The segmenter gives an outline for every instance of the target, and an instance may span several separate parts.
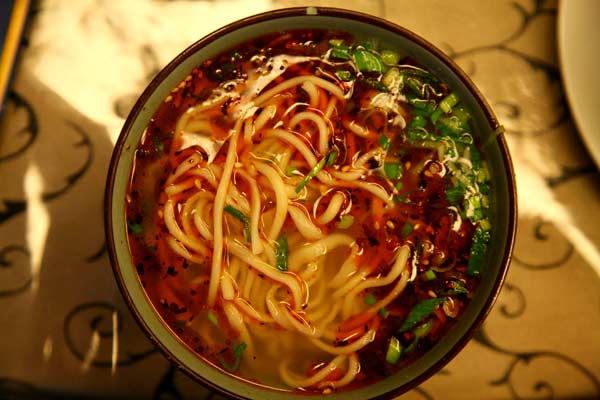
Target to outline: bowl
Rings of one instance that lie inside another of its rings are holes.
[[[199,382],[225,395],[237,398],[262,399],[274,399],[282,397],[282,392],[238,379],[200,358],[166,324],[144,291],[129,249],[125,202],[136,150],[156,109],[170,93],[196,66],[227,49],[258,36],[286,30],[331,28],[361,36],[371,37],[400,49],[449,85],[471,111],[473,128],[480,142],[485,144],[482,151],[487,162],[494,195],[490,200],[489,213],[493,237],[484,256],[485,269],[478,288],[465,311],[450,331],[425,354],[398,373],[366,386],[330,394],[329,399],[362,399],[398,395],[421,383],[449,362],[466,344],[490,311],[501,289],[508,267],[513,246],[516,226],[516,197],[513,170],[507,146],[499,124],[489,105],[467,75],[446,55],[424,39],[406,29],[379,18],[347,10],[317,7],[302,7],[277,10],[249,17],[228,25],[206,36],[183,51],[157,75],[142,94],[129,115],[114,149],[108,174],[105,197],[105,221],[106,239],[114,274],[122,295],[142,329],[170,361]],[[308,394],[285,392],[286,398],[305,399]]]

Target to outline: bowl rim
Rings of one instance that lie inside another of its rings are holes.
[[[191,44],[160,70],[144,90],[129,113],[113,150],[107,174],[104,199],[104,224],[106,244],[110,262],[118,286],[127,306],[144,333],[166,358],[194,380],[230,398],[245,399],[246,397],[215,384],[187,366],[157,338],[139,313],[121,275],[113,233],[112,208],[112,200],[118,161],[125,146],[127,136],[135,120],[146,104],[150,96],[163,80],[171,74],[175,68],[194,53],[222,36],[247,26],[275,19],[316,15],[357,21],[376,26],[408,39],[431,53],[445,65],[462,83],[473,96],[491,127],[498,132],[495,138],[500,153],[507,184],[507,196],[509,200],[507,207],[508,224],[506,242],[499,270],[489,295],[471,324],[460,338],[449,349],[444,355],[433,363],[423,372],[404,384],[374,398],[388,399],[412,389],[431,377],[441,369],[460,352],[473,337],[489,313],[498,297],[508,271],[516,235],[517,219],[517,196],[514,169],[502,128],[490,106],[480,91],[463,70],[446,54],[427,40],[410,30],[383,18],[357,11],[333,7],[303,6],[276,9],[249,16],[230,23],[208,34]],[[274,389],[250,383],[249,384],[270,391]],[[239,379],[240,383],[247,382]]]

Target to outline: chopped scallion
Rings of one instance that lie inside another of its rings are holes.
[[[384,50],[380,52],[381,61],[382,60],[384,64],[391,65],[397,65],[401,56],[396,51],[390,50]]]
[[[284,272],[288,270],[288,255],[289,251],[288,246],[288,242],[286,237],[282,235],[276,242],[276,268],[281,271]]]
[[[424,117],[420,115],[415,115],[411,121],[409,125],[409,128],[424,128],[426,124],[426,121]]]
[[[432,330],[434,323],[430,320],[416,327],[413,332],[414,333],[416,338],[422,338],[426,336]]]
[[[406,222],[403,227],[402,226],[401,233],[402,237],[406,237],[413,231],[414,227],[410,222]]]
[[[431,270],[427,270],[424,272],[424,276],[427,281],[430,281],[436,279],[436,276],[435,271]]]
[[[251,240],[250,239],[250,221],[248,217],[241,211],[237,209],[230,205],[226,205],[224,208],[224,212],[226,212],[236,219],[244,224],[244,236],[247,241]]]
[[[451,93],[439,102],[439,107],[442,111],[443,112],[447,114],[451,112],[453,107],[457,104],[459,100],[458,96],[454,93]]]
[[[372,306],[376,304],[377,302],[377,298],[371,293],[369,293],[364,299],[364,303],[370,306]]]
[[[380,308],[378,311],[378,315],[383,318],[387,318],[388,317],[390,313],[387,309],[383,308]]]
[[[209,310],[207,314],[207,317],[208,319],[213,325],[218,327],[218,319],[215,313],[210,310]]]
[[[142,233],[143,231],[141,224],[133,222],[134,221],[128,221],[128,228],[129,232],[135,235],[138,235]]]
[[[407,331],[411,329],[418,323],[433,313],[438,305],[442,304],[445,300],[445,298],[428,298],[420,301],[412,308],[399,330],[400,333]]]
[[[328,156],[325,156],[312,168],[306,176],[295,189],[295,193],[300,193],[305,186],[322,170],[326,163]]]
[[[471,251],[468,265],[467,270],[467,274],[471,276],[475,276],[480,274],[481,266],[485,253],[487,249],[487,244],[490,239],[490,232],[478,227],[473,235],[473,237],[470,251]]]
[[[400,73],[399,69],[394,67],[395,68],[391,68],[383,75],[382,79],[382,83],[387,86],[390,90],[397,86],[399,83],[400,77]]]
[[[354,221],[354,217],[350,214],[346,214],[341,217],[337,225],[338,229],[347,229],[351,227],[353,225]]]
[[[351,56],[350,54],[350,50],[348,46],[340,45],[341,46],[333,47],[331,50],[331,56],[334,58],[344,60],[349,60]]]
[[[479,225],[483,230],[488,231],[491,229],[491,224],[488,219],[482,219],[479,221]]]
[[[335,72],[336,76],[341,80],[346,82],[352,80],[352,73],[349,71],[343,70],[339,70]]]
[[[239,358],[241,358],[247,346],[245,342],[242,342],[236,346],[233,350],[234,357]]]
[[[328,156],[327,157],[326,165],[329,167],[333,166],[334,165],[338,155],[338,153],[335,149],[334,151],[330,152]]]
[[[385,174],[388,179],[398,179],[401,175],[401,171],[399,163],[387,162],[384,165],[384,170]]]
[[[386,361],[390,364],[397,364],[402,354],[402,347],[399,341],[396,337],[392,336],[390,340],[386,354]]]
[[[378,140],[379,143],[384,150],[388,150],[391,144],[391,143],[390,139],[386,136],[385,135],[381,135]]]
[[[352,55],[357,68],[362,72],[372,72],[383,73],[385,69],[384,63],[382,61],[377,55],[367,50],[363,49],[357,49]]]
[[[287,166],[285,172],[286,176],[290,176],[294,175],[297,171],[297,169],[295,167],[291,166]]]

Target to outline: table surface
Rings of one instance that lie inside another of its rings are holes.
[[[24,46],[0,126],[0,397],[69,397],[208,398],[213,395],[172,367],[142,334],[128,312],[115,284],[104,245],[103,222],[103,189],[111,151],[129,109],[150,79],[183,48],[225,23],[265,10],[305,4],[296,0],[144,1],[137,2],[48,0],[34,3]],[[310,2],[314,5],[341,6],[383,17],[413,30],[444,50],[469,74],[491,104],[505,128],[515,167],[519,199],[519,224],[513,260],[504,288],[488,319],[465,349],[440,372],[401,398],[406,399],[463,399],[598,398],[600,394],[600,224],[600,174],[583,146],[571,116],[561,84],[556,41],[557,3],[552,1],[499,0],[485,1],[332,0]],[[113,353],[113,331],[118,325],[118,353]]]

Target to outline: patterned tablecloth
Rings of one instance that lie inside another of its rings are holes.
[[[140,92],[159,69],[190,43],[228,22],[260,11],[305,3],[293,0],[141,1],[48,0],[32,5],[30,24],[0,128],[0,398],[78,397],[207,398],[212,394],[173,368],[142,334],[128,312],[115,285],[104,244],[102,203],[105,178],[111,151],[127,113]],[[563,94],[556,42],[557,5],[554,1],[512,0],[478,1],[334,0],[310,2],[315,5],[341,6],[381,16],[417,32],[444,50],[470,75],[489,100],[504,125],[515,164],[519,194],[519,228],[513,262],[503,291],[487,321],[467,347],[445,368],[402,399],[599,398],[600,384],[600,175],[581,143]],[[116,329],[119,342],[112,339]]]

